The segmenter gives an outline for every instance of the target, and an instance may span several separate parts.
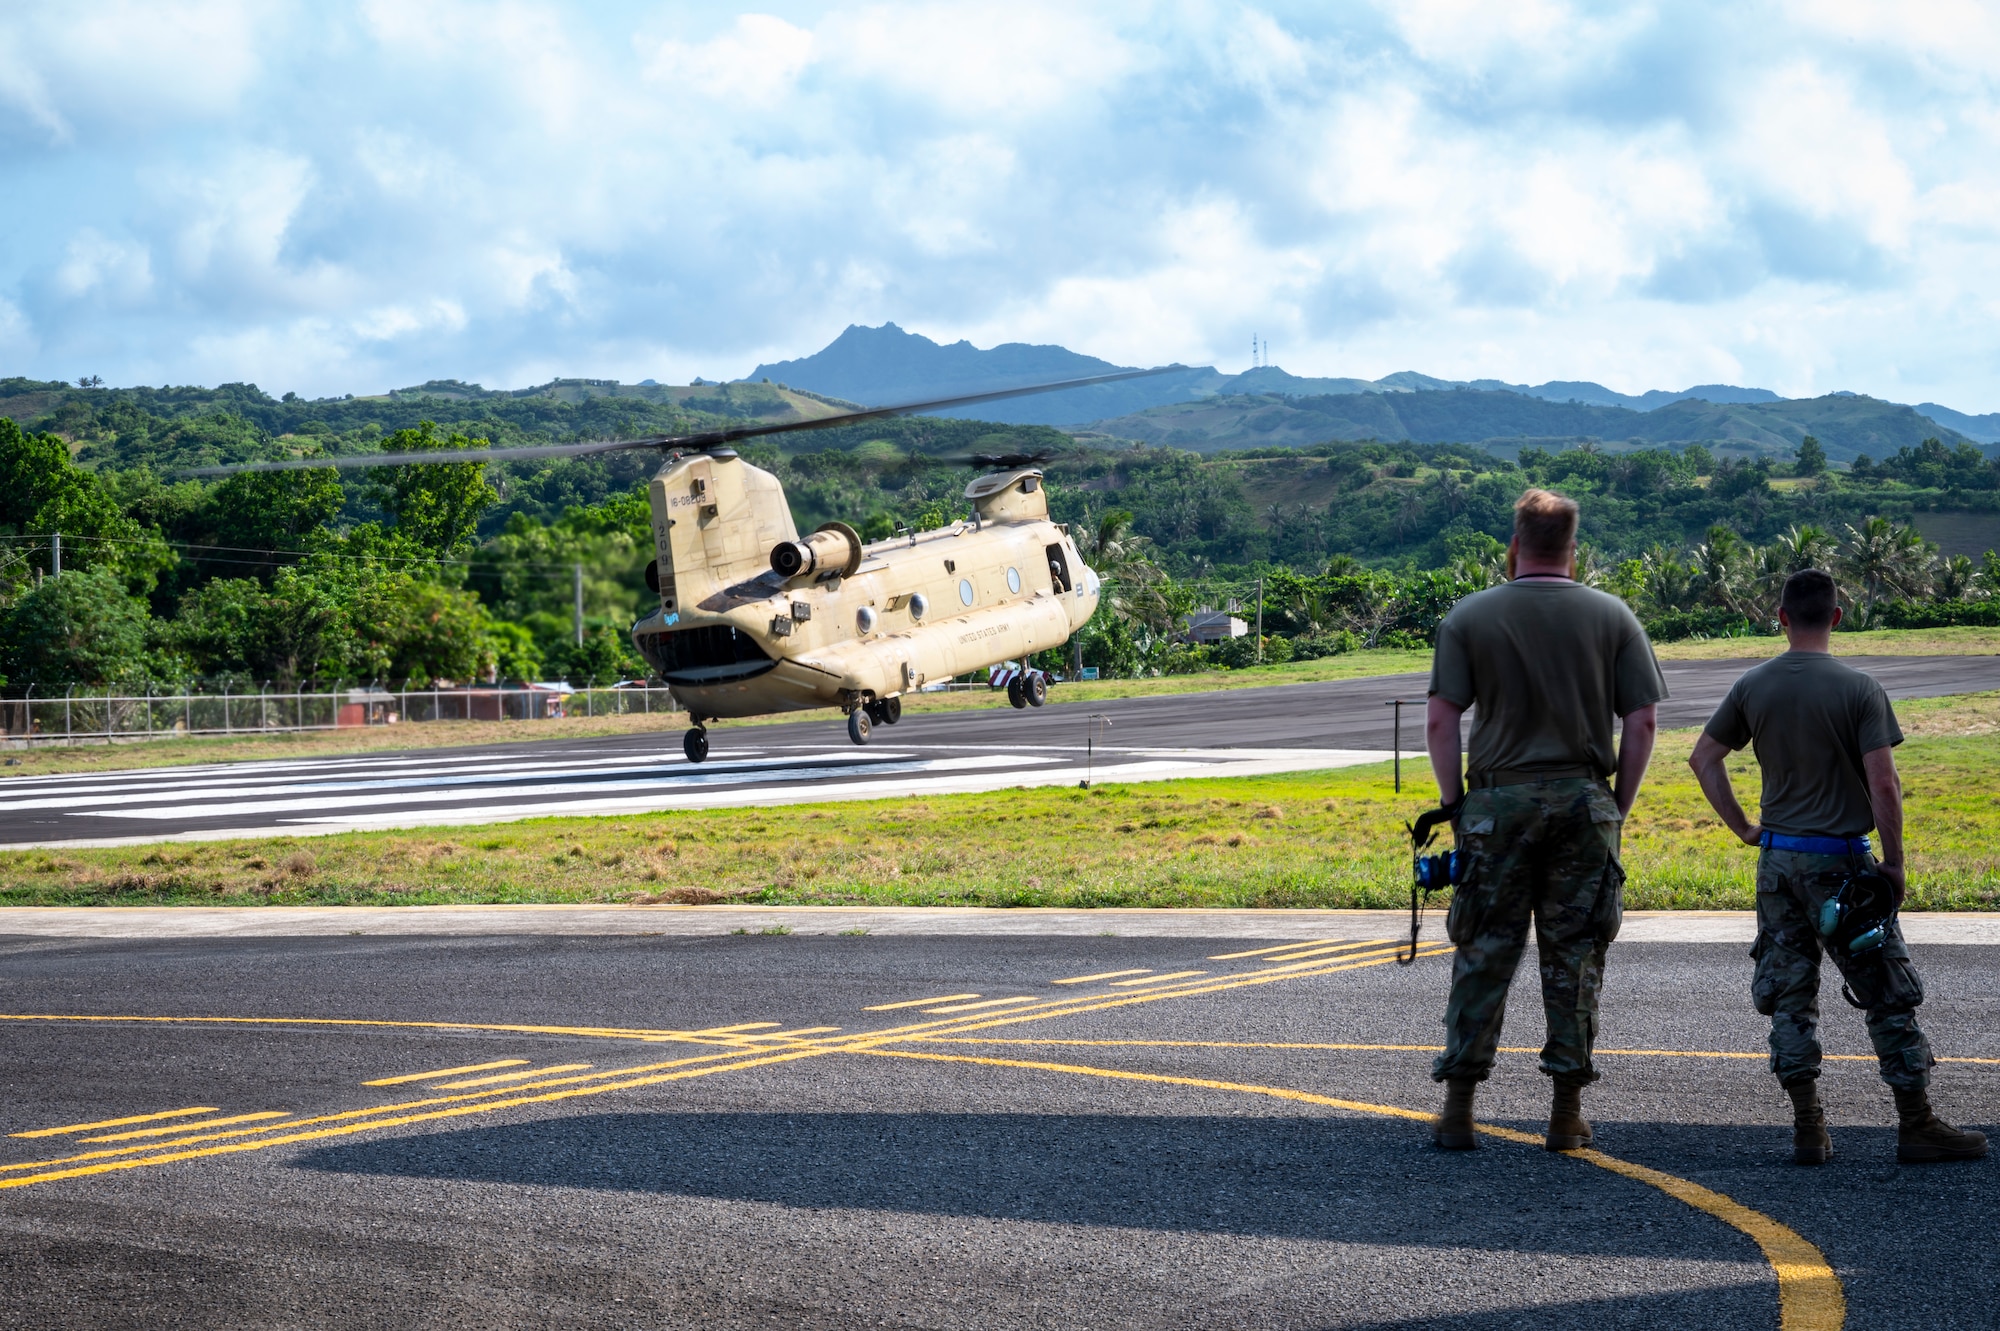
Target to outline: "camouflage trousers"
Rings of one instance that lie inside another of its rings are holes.
[[[1785,1086],[1819,1077],[1822,1054],[1818,1031],[1822,943],[1815,924],[1821,905],[1837,887],[1838,876],[1851,866],[1848,856],[1765,849],[1759,859],[1756,898],[1759,932],[1751,954],[1755,961],[1752,995],[1756,1011],[1773,1019],[1769,1040],[1771,1069]],[[1924,994],[1897,920],[1887,926],[1888,940],[1874,956],[1859,960],[1832,953],[1847,988],[1864,1007],[1868,1031],[1883,1079],[1893,1087],[1909,1089],[1927,1086],[1934,1057],[1915,1016]]]
[[[1447,934],[1457,947],[1446,1017],[1446,1049],[1434,1063],[1434,1079],[1487,1078],[1493,1065],[1510,985],[1523,952],[1531,919],[1535,930],[1548,1035],[1540,1057],[1543,1072],[1560,1082],[1582,1085],[1597,1079],[1592,1059],[1606,950],[1621,925],[1623,872],[1617,857],[1621,819],[1609,788],[1600,780],[1568,778],[1474,790],[1467,795],[1456,826],[1457,846],[1471,859],[1463,883],[1455,890],[1447,922]]]

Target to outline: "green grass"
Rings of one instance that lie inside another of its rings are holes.
[[[1407,904],[1407,848],[1401,825],[1427,806],[1427,782],[1393,793],[1388,764],[1323,773],[1002,792],[921,799],[549,820],[471,828],[0,854],[0,904],[430,904],[496,902],[638,902],[1031,906],[1394,907]],[[1909,795],[1913,910],[2000,908],[2000,694],[1903,705],[1910,741],[1899,754]],[[1748,908],[1755,854],[1732,840],[1709,813],[1684,763],[1693,733],[1663,735],[1648,786],[1626,831],[1631,908]],[[1739,790],[1755,800],[1748,759],[1735,761]]]

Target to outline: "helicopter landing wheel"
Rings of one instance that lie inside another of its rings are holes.
[[[1024,709],[1030,704],[1023,686],[1021,677],[1017,676],[1009,681],[1007,688],[1007,694],[1011,706],[1017,709]]]
[[[900,696],[895,696],[881,701],[878,705],[879,715],[877,719],[884,724],[893,726],[900,721],[903,709]]]
[[[1025,688],[1026,701],[1033,707],[1042,707],[1047,699],[1047,681],[1045,676],[1038,672],[1027,677]]]
[[[685,733],[683,743],[684,752],[689,762],[699,764],[707,759],[709,748],[708,739],[704,727],[696,726]]]
[[[858,708],[848,714],[848,729],[851,740],[857,745],[865,745],[869,743],[872,726],[867,708]]]

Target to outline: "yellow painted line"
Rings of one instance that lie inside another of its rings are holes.
[[[689,1032],[689,1034],[700,1036],[720,1036],[762,1030],[775,1027],[781,1024],[776,1022],[750,1022],[730,1026],[710,1028]]]
[[[390,1086],[499,1068],[525,1065],[529,1061],[524,1059],[506,1059],[470,1065],[465,1065],[416,1073],[406,1074],[366,1081],[361,1085],[373,1087]]]
[[[1691,1181],[1589,1149],[1563,1153],[1656,1188],[1748,1235],[1759,1247],[1778,1278],[1781,1331],[1837,1331],[1845,1325],[1846,1304],[1840,1282],[1819,1249],[1792,1229],[1726,1196]]]
[[[909,1000],[866,1007],[862,1010],[872,1012],[897,1010],[959,1000],[981,998],[979,993],[960,993],[916,1000]]]
[[[400,1020],[275,1017],[210,1017],[123,1015],[31,1014],[0,1014],[0,1022],[131,1023],[174,1025],[215,1025],[252,1027],[278,1025],[498,1032],[525,1034],[547,1034],[644,1041],[682,1041],[780,1023],[750,1023],[746,1026],[704,1031]]]
[[[160,1136],[250,1122],[291,1117],[290,1111],[261,1111],[217,1119],[158,1127],[102,1136],[81,1138],[80,1141],[90,1143],[108,1143]]]
[[[1359,1052],[1443,1052],[1443,1045],[1363,1043],[1207,1041],[975,1037],[937,1036],[922,1035],[909,1038],[923,1042],[1096,1047],[1171,1047]],[[1599,1057],[1671,1057],[1761,1061],[1768,1058],[1767,1052],[1635,1049],[1599,1049],[1593,1052]],[[1876,1062],[1875,1055],[1822,1055],[1826,1061]],[[1496,1053],[1538,1056],[1541,1047],[1498,1047]],[[2000,1059],[1939,1057],[1937,1062],[1980,1063],[2000,1063]]]
[[[962,1022],[944,1027],[948,1032],[958,1034],[1176,998],[1197,996],[1234,989],[1390,964],[1394,961],[1394,950],[1358,960],[1348,956],[1323,962],[1303,963],[1290,969],[1251,972],[1178,985],[1162,991],[1112,995],[1085,996],[1036,1011],[1013,1012],[976,1022]],[[915,1030],[879,1033],[884,1042],[892,1043],[937,1032],[936,1027],[930,1032]],[[1420,956],[1436,956],[1454,951],[1449,945],[1420,952]]]
[[[1820,1250],[1795,1231],[1725,1195],[1687,1180],[1590,1149],[1561,1153],[1653,1187],[1749,1236],[1759,1247],[1777,1278],[1781,1331],[1839,1331],[1845,1324],[1845,1304],[1840,1282]],[[1183,1086],[1272,1097],[1366,1114],[1430,1123],[1433,1115],[1396,1106],[1332,1098],[1287,1088],[1060,1063],[879,1049],[863,1051],[874,1056],[977,1064]],[[1479,1123],[1478,1131],[1524,1145],[1543,1146],[1542,1136]]]
[[[581,1071],[593,1067],[588,1063],[570,1063],[477,1078],[442,1083],[435,1089],[448,1090],[469,1089],[483,1086],[498,1085],[567,1072]]]
[[[815,1026],[786,1031],[776,1031],[751,1037],[753,1039],[772,1039],[797,1038],[811,1035],[835,1033],[843,1029],[836,1026]]]
[[[85,1153],[51,1160],[0,1164],[0,1174],[160,1150],[237,1137],[245,1137],[278,1130],[290,1130],[312,1124],[345,1122],[386,1113],[401,1113],[435,1106],[487,1100],[494,1096],[594,1082],[704,1064],[720,1064],[719,1071],[733,1065],[722,1060],[740,1060],[760,1051],[754,1046],[736,1046],[727,1052],[698,1055],[669,1061],[487,1090],[439,1096],[337,1112],[275,1124],[186,1137],[171,1141]],[[190,1131],[194,1125],[182,1125]]]
[[[39,1129],[8,1134],[14,1138],[31,1139],[124,1126],[186,1116],[218,1112],[217,1107],[191,1107],[92,1122]]]
[[[982,1002],[959,1004],[949,1006],[924,1009],[930,1013],[953,1013],[1035,1002],[1040,1001],[1031,995],[987,1000]]]
[[[1261,956],[1269,953],[1287,951],[1302,947],[1336,943],[1341,940],[1322,939],[1320,940],[1306,940],[1257,949],[1214,955],[1206,958],[1212,960],[1231,960]]]
[[[1080,996],[1031,1012],[1012,1012],[977,1021],[964,1018],[918,1023],[839,1041],[811,1041],[805,1047],[757,1058],[744,1058],[752,1045],[660,1063],[509,1087],[339,1112],[288,1122],[87,1153],[51,1160],[0,1165],[0,1175],[25,1170],[40,1171],[23,1178],[0,1178],[2,1188],[248,1150],[286,1142],[357,1133],[371,1129],[599,1093],[838,1052],[869,1052],[872,1046],[952,1031],[973,1031],[1067,1015],[1386,964],[1391,957],[1263,971],[1168,990],[1115,996]],[[0,1014],[0,1020],[71,1021],[134,1021],[170,1024],[299,1025],[488,1030],[606,1036],[610,1038],[687,1040],[699,1033],[592,1027],[533,1027],[362,1019],[117,1017]],[[320,1124],[336,1125],[302,1135],[296,1129]],[[1435,946],[1422,955],[1436,955],[1451,948]],[[545,1091],[541,1095],[521,1096],[523,1090]],[[274,1130],[286,1133],[280,1138],[263,1137]],[[254,1136],[254,1141],[223,1141]]]
[[[1123,976],[1143,975],[1152,973],[1149,969],[1129,969],[1054,980],[1049,983],[1061,985],[1079,984],[1112,979]]]
[[[659,1084],[714,1073],[787,1062],[820,1054],[815,1048],[783,1051],[720,1066],[688,1069],[591,1086],[386,1118],[377,1118],[249,1141],[228,1142],[208,1147],[82,1165],[72,1168],[51,1168],[24,1177],[0,1179],[0,1189],[28,1186],[45,1182],[139,1168],[185,1160],[266,1149],[271,1147],[355,1134],[372,1130],[477,1114]]]
[[[1344,943],[1325,947],[1291,951],[1266,957],[1261,960],[1268,964],[1282,963],[1367,949],[1386,945],[1386,940],[1383,942],[1357,943]]]
[[[1119,988],[1154,984],[1186,979],[1206,975],[1206,971],[1190,970],[1159,975],[1138,979],[1118,981],[1114,982],[1112,987]]]

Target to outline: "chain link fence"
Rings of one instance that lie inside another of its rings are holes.
[[[371,688],[313,692],[131,694],[71,691],[62,696],[0,699],[0,746],[23,747],[44,744],[106,743],[191,736],[310,731],[408,723],[533,720],[565,717],[668,713],[681,711],[667,687],[622,686],[584,689],[499,686],[392,691]]]

